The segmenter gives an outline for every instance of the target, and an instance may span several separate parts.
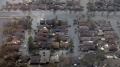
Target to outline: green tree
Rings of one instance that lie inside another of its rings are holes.
[[[33,49],[34,49],[33,39],[31,35],[28,40],[28,47],[30,51]]]
[[[51,54],[52,53],[55,53],[55,50],[54,49],[50,49]]]
[[[105,51],[98,51],[96,54],[96,58],[99,62],[100,61],[104,60]]]

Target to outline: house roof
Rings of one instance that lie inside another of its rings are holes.
[[[31,59],[30,64],[39,64],[39,58],[41,57],[37,56],[32,56]]]
[[[58,63],[59,61],[59,56],[51,56],[50,59],[50,61],[54,63]]]
[[[41,57],[40,63],[44,64],[42,63],[48,63],[49,61],[49,56],[41,56]]]
[[[110,27],[105,27],[101,30],[106,31],[112,31],[114,30]]]
[[[11,48],[15,50],[13,51],[17,51],[18,53],[20,45],[12,45]]]
[[[110,51],[116,51],[117,49],[116,45],[112,44],[109,44],[108,46]]]
[[[39,24],[38,29],[40,29],[44,27],[49,28],[49,25],[40,25]]]
[[[60,47],[65,47],[69,45],[68,42],[60,42]]]
[[[80,37],[91,37],[91,34],[89,33],[82,33],[81,32]]]
[[[67,41],[66,36],[60,36],[60,38],[62,41],[66,41],[66,39]]]
[[[59,42],[52,42],[53,47],[55,48],[59,48]]]
[[[45,40],[46,42],[47,38],[48,37],[38,36],[36,38],[37,41],[41,40],[39,41]]]
[[[42,48],[48,48],[49,49],[51,45],[51,43],[49,42],[42,42]]]
[[[35,46],[38,47],[38,46],[42,46],[42,41],[37,41],[36,43],[35,41]]]
[[[104,35],[113,35],[114,34],[113,31],[106,31],[105,30]]]
[[[14,37],[12,41],[10,42],[6,42],[6,44],[11,45],[19,45],[20,44],[20,40],[19,40]]]
[[[79,29],[89,29],[89,27],[85,26],[79,26]]]
[[[70,60],[70,58],[66,56],[60,56],[59,59],[60,61],[65,63],[68,64],[69,64]]]
[[[82,48],[84,50],[95,50],[95,46],[91,45],[83,45]]]
[[[47,33],[39,32],[37,32],[37,36],[47,36]]]
[[[88,23],[79,23],[79,26],[88,26]]]
[[[70,57],[72,64],[77,64],[78,58],[79,60],[78,56],[73,56],[71,57]]]
[[[42,28],[41,27],[40,32],[48,32],[48,29]]]
[[[83,45],[88,46],[93,45],[93,41],[83,41],[83,43],[82,41]]]
[[[91,39],[91,37],[81,37],[81,39],[79,40],[84,41],[90,41]]]
[[[20,59],[20,63],[27,63],[30,58],[29,56],[20,56],[19,61]]]
[[[66,25],[60,25],[62,26],[57,26],[57,29],[66,29]]]
[[[81,34],[82,33],[90,33],[90,31],[88,30],[79,30]]]
[[[23,33],[19,31],[15,32],[12,34],[15,36],[23,36]]]
[[[24,29],[26,28],[22,25],[18,25],[18,29]]]
[[[105,38],[108,39],[113,39],[115,37],[112,35],[106,35]]]
[[[87,21],[82,19],[83,20],[78,20],[79,23],[87,23]]]
[[[115,44],[115,40],[114,39],[110,39],[112,40],[109,40],[109,44]]]

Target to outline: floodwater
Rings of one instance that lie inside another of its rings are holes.
[[[49,11],[28,11],[30,12],[26,11],[22,12],[23,11],[9,11],[11,12],[5,11],[0,11],[0,16],[18,16],[23,17],[28,15],[32,17],[33,19],[32,26],[33,30],[38,29],[37,28],[37,23],[41,22],[40,21],[40,18],[51,19],[52,19],[56,16],[58,16],[59,19],[64,21],[68,21],[68,25],[70,25],[72,26],[68,28],[68,36],[73,39],[74,44],[75,48],[74,46],[74,52],[75,53],[71,54],[75,56],[80,54],[82,52],[77,50],[79,50],[78,46],[80,45],[79,43],[78,34],[80,33],[76,32],[78,33],[75,33],[75,29],[78,29],[76,25],[73,25],[73,19],[77,19],[76,15],[77,16],[85,15],[85,19],[87,19],[87,12],[86,5],[87,7],[86,2],[87,4],[89,0],[80,0],[81,2],[80,4],[84,7],[84,11],[82,12],[66,11],[55,11],[57,12]],[[119,32],[120,33],[118,26],[117,28],[117,25],[116,21],[119,21],[120,14],[118,11],[115,16],[113,13],[113,12],[109,14],[108,19],[107,16],[107,12],[104,12],[102,17],[102,12],[98,12],[92,13],[93,12],[89,13],[91,16],[91,19],[96,20],[104,20],[102,19],[110,21],[111,25],[114,29],[115,31],[113,32],[117,33],[118,36],[120,36]],[[27,30],[25,33],[25,39],[24,43],[22,44],[20,49],[21,49],[23,54],[26,55],[28,55],[27,48],[24,48],[25,45],[27,45],[27,41],[26,38],[27,40],[30,35],[31,36],[35,37],[34,36],[34,32],[32,31],[33,32],[29,35],[28,34]],[[68,55],[65,53],[69,51],[64,50],[59,50],[61,51],[56,51],[55,55]],[[12,0],[1,0],[0,3],[2,5],[7,1],[12,2]],[[2,25],[2,22],[6,21],[4,19],[0,19],[1,20],[4,20],[0,22],[1,27],[0,25],[1,29],[2,27],[1,23]],[[45,50],[43,51],[50,52],[46,50]],[[3,39],[1,38],[0,38],[1,41]],[[94,13],[94,16],[91,15],[93,15]],[[18,0],[20,1],[22,0]],[[0,34],[1,36],[1,32]]]

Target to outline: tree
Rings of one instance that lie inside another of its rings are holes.
[[[62,25],[62,21],[60,19],[58,22],[58,26],[61,26]]]
[[[50,49],[51,54],[52,53],[55,53],[55,50],[54,49]]]
[[[28,40],[28,47],[31,53],[31,50],[34,48],[33,39],[31,35]]]
[[[74,45],[73,44],[75,43],[71,42],[69,46],[70,50],[70,52],[73,52],[73,49]]]
[[[79,63],[84,66],[91,67],[95,67],[93,65],[95,61],[95,58],[88,53],[87,52],[81,60],[78,60],[78,64]]]
[[[99,62],[100,61],[104,60],[105,51],[98,51],[96,54],[96,58]]]

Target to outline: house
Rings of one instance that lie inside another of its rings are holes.
[[[106,31],[105,30],[104,35],[113,35],[114,34],[113,31]]]
[[[36,39],[36,41],[47,41],[47,37],[39,36],[37,36]]]
[[[56,56],[52,56],[50,57],[50,61],[53,63],[59,63],[59,56],[58,55]]]
[[[38,41],[34,43],[34,44],[36,48],[41,47],[42,47],[42,41]]]
[[[79,30],[80,33],[90,33],[90,31],[88,30]]]
[[[46,28],[42,28],[38,31],[45,33],[48,33],[48,29]]]
[[[80,6],[80,2],[78,1],[74,1],[73,4],[75,6]]]
[[[15,36],[19,36],[23,37],[23,32],[17,31],[12,34]]]
[[[109,44],[115,44],[115,40],[114,39],[110,39],[109,42]]]
[[[98,20],[94,22],[99,26],[101,25],[99,24],[105,24],[106,21],[104,20]]]
[[[11,7],[13,10],[17,10],[18,8],[16,4],[12,4],[12,7]]]
[[[62,26],[57,26],[57,29],[66,29],[66,25],[60,25]]]
[[[52,48],[57,49],[59,49],[59,42],[52,42]]]
[[[57,1],[55,2],[54,3],[55,6],[59,6],[61,3]]]
[[[67,65],[71,64],[70,63],[70,58],[67,56],[60,56],[59,58],[60,62],[62,62]]]
[[[115,44],[110,44],[108,45],[109,51],[117,51],[117,48]]]
[[[91,34],[89,33],[82,33],[81,32],[80,37],[91,37]]]
[[[50,25],[52,24],[51,20],[47,19],[46,22],[49,26]]]
[[[69,45],[68,42],[60,42],[60,47],[65,48]]]
[[[64,36],[65,34],[65,32],[56,32],[55,35],[57,35]]]
[[[89,27],[85,26],[79,26],[80,31],[81,29],[85,30],[83,29],[89,29]]]
[[[38,65],[39,63],[39,58],[41,57],[37,56],[32,56],[30,60],[30,64],[33,65]]]
[[[105,24],[100,24],[100,27],[110,27],[108,23],[103,23]]]
[[[41,56],[40,64],[42,65],[43,64],[48,64],[49,62],[49,56]]]
[[[105,27],[102,29],[104,33],[104,31],[112,31],[114,30],[110,27]]]
[[[61,41],[67,41],[66,36],[60,36]]]
[[[16,39],[13,35],[13,38],[11,42],[6,42],[7,45],[20,45],[20,40]]]
[[[21,64],[22,63],[27,63],[30,59],[30,57],[28,56],[20,56],[19,60]]]
[[[77,56],[74,56],[70,57],[70,58],[72,65],[76,65],[78,60],[79,60],[79,57]]]
[[[37,36],[40,36],[47,37],[48,34],[46,33],[41,32],[37,32]]]
[[[17,29],[24,29],[26,28],[22,25],[18,25]]]
[[[51,45],[51,43],[49,42],[42,42],[42,49],[50,49]]]
[[[73,2],[71,1],[67,1],[67,6],[72,6],[73,4]]]
[[[32,5],[32,10],[40,9],[38,8],[40,7],[36,5]]]
[[[40,5],[40,1],[34,1],[33,4],[36,5]]]
[[[47,29],[51,26],[47,25],[40,25],[39,24],[38,29],[45,28],[46,26]]]
[[[15,31],[19,31],[23,33],[24,33],[25,29],[18,29]]]
[[[82,42],[83,41],[90,41],[91,39],[91,37],[80,37],[80,41]]]
[[[106,34],[105,39],[107,42],[111,39],[114,39],[114,36],[112,35],[107,35]]]
[[[40,23],[42,25],[46,24],[45,23],[45,19],[41,18]],[[41,7],[42,7],[42,6],[41,5]],[[40,7],[39,6],[39,8],[40,8]]]
[[[87,26],[88,28],[89,24],[87,23],[79,23],[79,26]]]
[[[82,20],[78,20],[78,23],[89,23],[85,20],[81,19]]]
[[[93,41],[84,41],[82,42],[83,46],[82,44],[82,50],[85,51],[91,50],[95,50],[95,46],[93,45]]]
[[[115,54],[116,57],[120,58],[120,51],[116,51]]]

